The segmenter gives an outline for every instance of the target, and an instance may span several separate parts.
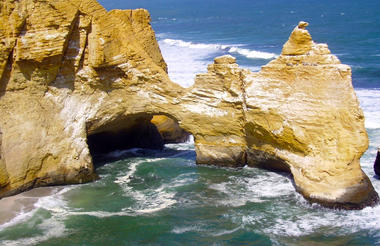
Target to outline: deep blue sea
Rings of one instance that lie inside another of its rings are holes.
[[[290,177],[284,174],[250,168],[234,169],[195,165],[194,145],[191,141],[187,143],[167,145],[163,152],[139,149],[124,150],[108,153],[109,157],[122,157],[119,161],[109,163],[96,169],[102,179],[95,182],[82,185],[36,189],[18,196],[10,198],[19,210],[14,216],[0,226],[0,245],[200,245],[303,245],[308,246],[337,245],[380,245],[380,206],[356,211],[343,211],[328,209],[306,202],[294,189]],[[191,86],[196,73],[203,73],[216,56],[227,54],[235,56],[240,66],[256,71],[281,53],[282,46],[287,40],[293,28],[302,20],[310,23],[308,29],[315,42],[328,44],[330,49],[343,63],[352,66],[353,84],[366,118],[366,126],[370,140],[370,147],[361,160],[362,167],[373,183],[376,190],[380,193],[380,180],[374,176],[373,165],[380,142],[380,0],[358,1],[296,0],[292,1],[274,0],[259,1],[243,0],[100,0],[107,9],[147,8],[150,12],[154,29],[164,57],[168,65],[171,79],[185,87]]]

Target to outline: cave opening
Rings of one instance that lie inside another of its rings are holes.
[[[87,142],[95,167],[101,166],[101,165],[110,160],[123,158],[126,156],[118,155],[108,155],[106,154],[137,148],[142,149],[163,150],[165,144],[174,143],[182,143],[186,142],[191,138],[191,134],[182,129],[176,119],[170,116],[161,114],[153,115],[144,113],[127,116],[122,116],[94,130],[88,130]]]

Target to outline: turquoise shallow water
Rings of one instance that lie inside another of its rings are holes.
[[[167,145],[163,152],[138,149],[110,153],[106,158],[120,157],[119,161],[110,162],[96,169],[102,179],[92,183],[76,186],[54,187],[49,194],[33,200],[31,209],[25,209],[7,223],[0,225],[0,245],[308,245],[380,245],[380,206],[359,211],[337,211],[307,203],[294,189],[290,177],[284,174],[249,168],[232,169],[195,165],[195,154],[192,142],[178,145]],[[229,54],[236,56],[241,66],[256,70],[279,54],[292,29],[301,20],[310,21],[309,29],[315,41],[328,43],[331,50],[342,62],[351,66],[353,71],[353,83],[366,117],[366,125],[370,140],[370,147],[361,160],[363,168],[373,183],[376,190],[380,193],[380,180],[375,178],[372,166],[380,143],[380,14],[380,1],[297,1],[199,0],[145,0],[135,1],[115,0],[102,2],[108,8],[147,8],[152,16],[152,25],[155,30],[163,55],[169,66],[169,74],[174,81],[184,86],[190,86],[196,73],[204,72],[215,56]],[[24,196],[24,200],[32,199]]]
[[[379,229],[380,207],[368,208],[361,211],[340,211],[323,208],[317,205],[308,204],[300,195],[295,192],[290,178],[287,174],[270,172],[251,168],[232,169],[195,165],[195,156],[193,143],[167,145],[164,151],[136,149],[128,151],[111,153],[112,156],[129,157],[100,167],[96,169],[102,178],[95,182],[78,186],[56,187],[52,195],[41,197],[35,204],[35,209],[16,218],[8,224],[0,226],[0,245],[176,245],[377,245],[380,241]],[[364,169],[371,174],[370,164]],[[380,188],[377,181],[373,179],[376,188]]]

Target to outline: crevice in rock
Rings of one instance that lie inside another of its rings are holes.
[[[240,83],[241,81],[240,87],[242,94],[242,107],[243,123],[244,121],[242,128],[243,131],[245,136],[247,136],[247,133],[245,127],[244,127],[247,123],[246,113],[247,111],[247,104],[246,86],[244,75],[242,71],[240,71],[239,75]],[[243,160],[246,166],[247,165],[248,165],[249,158],[248,151],[248,144],[246,141],[246,149],[243,154]]]
[[[74,62],[73,58],[79,54],[69,54],[71,50],[76,50],[78,53],[80,47],[70,47],[79,44],[79,40],[80,34],[79,36],[80,11],[77,11],[74,18],[70,25],[68,34],[63,46],[62,55],[61,59],[58,65],[58,71],[56,76],[49,85],[59,88],[68,88],[72,90],[74,89],[75,71]]]
[[[242,93],[242,111],[243,117],[245,124],[247,121],[246,115],[247,109],[247,100],[246,89],[245,91],[246,86],[245,79],[242,71],[241,70],[239,75],[241,83],[240,86]]]
[[[1,97],[5,94],[7,86],[10,80],[11,76],[11,71],[12,73],[14,59],[13,59],[15,48],[17,44],[17,40],[14,42],[16,42],[15,46],[10,53],[3,73],[1,78],[0,79],[0,97]]]
[[[7,87],[11,77],[11,75],[13,68],[14,59],[14,55],[17,45],[19,38],[15,37],[14,45],[12,47],[10,52],[9,53],[6,64],[5,65],[3,73],[1,74],[0,81],[0,97],[2,97],[5,93]],[[26,18],[24,18],[20,26],[19,25],[16,31],[14,35],[21,36],[26,32]]]
[[[86,52],[88,52],[88,45],[89,39],[89,35],[92,31],[92,20],[91,20],[87,31],[86,34],[85,44],[84,45],[80,58],[77,70],[75,71],[77,72],[83,68],[84,64],[84,63]]]
[[[68,54],[69,46],[70,42],[73,41],[73,36],[76,31],[79,31],[80,13],[80,11],[77,11],[73,20],[70,25],[69,33],[68,34],[63,47],[63,50],[62,55],[63,53],[61,64],[63,64],[65,59],[66,58]]]

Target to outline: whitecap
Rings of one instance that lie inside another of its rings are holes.
[[[257,59],[272,59],[277,57],[278,55],[271,53],[259,51],[246,49],[242,48],[234,47],[232,47],[228,49],[229,54],[230,53],[236,53],[244,56],[248,58]]]
[[[133,175],[136,171],[137,170],[137,166],[146,161],[143,160],[139,160],[139,161],[132,162],[129,166],[129,170],[126,174],[126,175],[119,177],[118,176],[114,182],[118,184],[128,184],[130,182]]]
[[[226,51],[229,53],[233,53],[242,55],[248,58],[255,59],[271,59],[276,57],[279,56],[273,53],[272,53],[254,50],[252,50],[244,48],[239,47],[244,45],[233,45],[215,44],[195,43],[181,40],[171,39],[164,39],[161,41],[172,46],[184,47],[192,49],[207,49],[217,51]]]
[[[137,204],[133,208],[134,211],[139,214],[154,213],[167,208],[177,203],[177,202],[174,198],[176,193],[167,191],[168,187],[167,185],[163,185],[156,189],[148,189],[141,192],[139,191],[133,191],[130,193],[137,202]]]
[[[69,215],[81,215],[81,216],[85,215],[100,218],[104,218],[116,216],[128,216],[135,215],[135,213],[126,211],[111,212],[105,211],[73,211],[66,213]]]
[[[248,202],[259,203],[278,197],[290,195],[294,194],[294,188],[289,178],[283,176],[283,175],[272,172],[269,172],[257,169],[245,167],[244,170],[249,176],[248,177],[236,176],[231,176],[227,182],[215,183],[208,186],[209,189],[215,190],[223,194],[223,198],[214,201],[217,206],[226,206],[237,207],[246,205]]]
[[[43,234],[41,235],[27,238],[23,238],[15,240],[8,240],[0,241],[1,245],[8,246],[26,246],[35,245],[44,241],[48,240],[52,238],[61,237],[66,236],[67,232],[66,228],[63,222],[58,219],[54,217],[53,217],[43,221],[42,223],[38,225],[38,228],[42,230]]]
[[[210,233],[212,236],[218,237],[219,236],[231,234],[239,230],[240,229],[242,228],[240,226],[231,230],[223,230],[218,232]]]
[[[277,57],[277,55],[273,53],[247,49],[242,46],[244,45],[234,44],[215,44],[197,43],[176,39],[165,38],[166,34],[159,34],[159,44],[164,58],[168,65],[168,69],[169,77],[175,82],[184,87],[189,87],[194,84],[195,74],[204,73],[207,71],[207,65],[212,62],[212,58],[218,55],[225,54],[230,54],[234,55],[238,54],[250,59],[271,59]],[[259,70],[259,67],[246,67],[255,71]]]
[[[44,209],[53,212],[58,213],[62,213],[66,211],[68,209],[66,200],[63,198],[63,194],[67,193],[69,191],[79,186],[69,186],[64,188],[49,196],[42,197],[35,203],[35,207],[38,208]]]
[[[176,234],[180,234],[188,232],[200,232],[204,230],[202,229],[201,228],[201,227],[197,225],[192,225],[194,226],[180,226],[173,228],[171,232]]]
[[[209,55],[216,52],[216,50],[212,48],[213,49],[192,49],[184,46],[185,44],[180,42],[171,42],[167,39],[159,41],[160,48],[162,53],[165,60],[168,65],[168,71],[170,79],[184,87],[189,87],[194,84],[195,75],[199,73],[205,73],[209,62],[208,60],[205,60]],[[180,45],[174,45],[177,43]]]

